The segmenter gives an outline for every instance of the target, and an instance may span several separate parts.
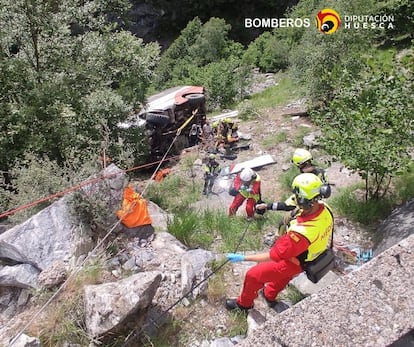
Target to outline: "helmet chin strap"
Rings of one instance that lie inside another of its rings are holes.
[[[310,200],[303,198],[298,198],[297,196],[297,202],[300,208],[305,209],[303,210],[308,210],[312,208],[315,204],[318,201],[315,198]]]

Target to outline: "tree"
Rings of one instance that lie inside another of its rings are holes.
[[[315,26],[302,31],[302,33],[296,31],[291,33],[296,39],[300,38],[299,42],[293,44],[289,58],[291,74],[297,82],[305,87],[306,95],[311,106],[328,103],[333,98],[335,87],[344,83],[348,83],[358,76],[363,68],[365,59],[375,47],[376,30],[347,30],[343,27],[339,27],[338,31],[330,35],[321,34]],[[358,0],[336,3],[334,9],[340,14],[355,13],[362,15],[373,15],[376,7],[374,1]],[[302,16],[307,13],[308,18],[314,15],[326,5],[320,1],[306,0],[299,3],[297,7],[291,12],[290,16]]]
[[[334,98],[326,109],[315,113],[314,118],[323,130],[324,135],[323,142],[328,151],[339,158],[347,167],[358,172],[365,181],[366,185],[366,199],[379,199],[387,192],[391,177],[395,176],[407,169],[410,162],[409,152],[414,126],[412,90],[413,86],[412,72],[404,75],[396,69],[390,73],[378,73],[370,68],[351,86],[343,88],[337,91]]]
[[[241,64],[242,46],[228,38],[230,27],[223,19],[212,18],[203,25],[199,19],[195,18],[188,24],[181,34],[164,53],[156,70],[157,75],[156,84],[158,89],[164,89],[173,85],[190,84],[197,84],[205,86],[210,100],[209,105],[215,107],[229,105],[245,88],[239,84],[241,80],[246,81],[246,74]]]
[[[280,39],[275,35],[269,32],[265,32],[249,45],[243,56],[244,63],[254,66],[259,67],[261,71],[268,72],[278,71],[278,70],[287,68],[288,64],[289,50],[288,44],[284,39]]]
[[[381,1],[378,3],[379,11],[381,15],[390,16],[394,16],[393,27],[384,31],[384,37],[389,37],[391,33],[395,39],[402,35],[408,35],[412,40],[414,31],[414,5],[413,1],[407,0],[389,0],[385,1]]]
[[[186,69],[187,66],[192,64],[192,60],[191,47],[194,45],[200,34],[202,24],[199,18],[197,17],[190,21],[187,25],[181,32],[180,36],[176,39],[162,55],[156,70],[156,79],[155,79],[157,88],[162,89],[171,85],[171,80],[175,79],[179,80],[189,75]]]
[[[1,89],[0,106],[1,111],[0,170],[7,171],[28,152],[40,156],[47,155],[50,160],[63,164],[68,153],[101,152],[102,141],[109,139],[108,148],[115,148],[119,141],[118,122],[125,120],[130,113],[144,101],[144,96],[153,76],[153,70],[159,56],[159,46],[155,44],[144,44],[142,40],[127,32],[119,31],[116,24],[109,23],[107,13],[121,20],[123,13],[129,5],[127,0],[97,1],[63,0],[58,2],[46,0],[0,0],[0,75]]]

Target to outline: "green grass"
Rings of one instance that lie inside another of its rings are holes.
[[[75,344],[83,345],[87,345],[89,340],[88,335],[84,327],[83,304],[81,292],[79,290],[78,292],[72,293],[61,301],[59,305],[55,305],[54,308],[49,310],[48,315],[49,320],[44,320],[40,322],[40,333],[39,338],[41,342],[42,346],[51,347],[64,345],[65,342],[70,341]]]
[[[292,285],[289,284],[287,287],[285,292],[282,298],[287,300],[291,302],[293,305],[304,299],[305,296],[297,289]]]
[[[397,198],[401,201],[398,202],[405,202],[410,200],[414,198],[414,163],[410,163],[412,164],[408,167],[408,171],[401,175],[396,177],[394,180],[396,194]]]
[[[288,76],[283,76],[279,81],[278,85],[268,88],[262,92],[253,95],[250,99],[254,107],[259,108],[257,109],[277,106],[284,105],[301,97],[301,93],[298,87]]]
[[[286,187],[286,192],[288,195],[289,196],[292,190],[291,186],[294,178],[300,173],[298,169],[294,166],[292,165],[291,167],[280,175],[278,179],[280,183],[281,183],[283,187]]]
[[[201,194],[203,181],[189,179],[188,173],[180,175],[176,174],[171,174],[165,178],[162,182],[150,184],[146,192],[145,198],[152,201],[163,209],[172,212],[184,210],[192,203],[199,200]]]
[[[378,200],[372,200],[364,201],[358,196],[364,195],[362,191],[362,185],[355,185],[353,186],[347,187],[339,191],[328,200],[329,205],[333,208],[335,212],[348,218],[355,222],[358,222],[365,225],[371,225],[378,222],[389,215],[392,209],[392,200],[385,198]],[[358,189],[361,194],[358,194]]]
[[[229,218],[226,212],[220,211],[212,211],[208,210],[201,212],[197,212],[188,208],[186,211],[176,212],[174,218],[169,220],[167,224],[168,231],[184,244],[191,248],[195,248],[199,247],[207,249],[212,249],[213,242],[216,242],[214,246],[216,250],[223,253],[247,250],[257,250],[262,248],[262,238],[263,228],[270,223],[277,224],[273,221],[279,217],[273,216],[274,218],[258,220],[248,223],[246,218],[237,216]]]
[[[232,312],[230,315],[230,323],[229,330],[227,335],[231,337],[241,335],[246,335],[247,333],[248,325],[246,317],[243,312]]]
[[[368,64],[376,69],[378,69],[384,72],[387,72],[391,71],[394,67],[394,59],[397,53],[397,52],[396,48],[388,48],[386,49],[379,49],[375,51],[375,56],[371,58],[368,59]]]
[[[288,135],[289,134],[285,131],[283,131],[267,136],[261,140],[261,144],[265,150],[267,150],[275,146],[280,143],[286,142]]]
[[[313,131],[313,129],[306,127],[299,127],[296,131],[294,139],[292,141],[292,145],[296,147],[303,147],[303,137],[307,135]]]

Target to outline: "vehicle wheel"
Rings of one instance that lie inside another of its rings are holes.
[[[164,125],[168,124],[170,120],[168,115],[167,115],[160,113],[147,113],[146,116],[146,121],[153,124]]]
[[[190,105],[198,105],[205,101],[205,96],[202,94],[187,94],[189,95],[185,95],[185,98],[189,100]]]

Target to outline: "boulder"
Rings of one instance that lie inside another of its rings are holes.
[[[151,304],[153,298],[161,280],[161,273],[153,271],[151,272],[139,273],[119,281],[96,285],[89,285],[84,287],[85,313],[85,321],[87,330],[91,336],[96,337],[121,333],[122,331],[135,329],[144,323],[145,314]]]
[[[390,216],[385,219],[378,227],[376,233],[379,237],[381,239],[377,245],[374,249],[374,254],[377,255],[381,253],[396,244],[410,235],[414,233],[414,200],[411,201],[393,211]]]

